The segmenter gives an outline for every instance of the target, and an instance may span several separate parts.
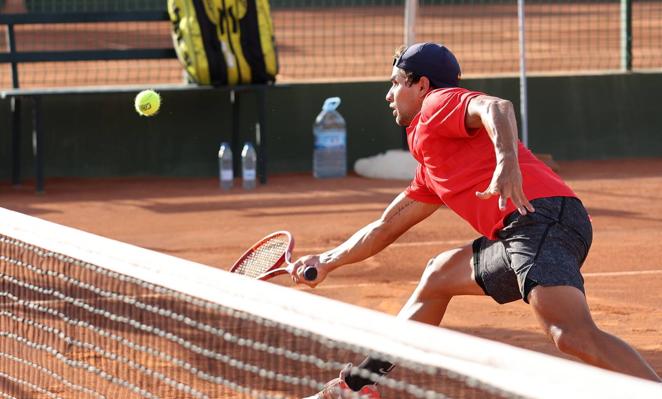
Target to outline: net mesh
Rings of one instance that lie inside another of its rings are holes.
[[[14,27],[17,52],[44,52],[111,50],[136,50],[158,48],[172,48],[172,40],[170,36],[171,23],[164,21],[144,22],[109,22],[18,25]],[[184,82],[182,68],[177,59],[163,59],[147,60],[115,60],[19,63],[18,72],[20,87],[40,87],[100,85],[113,85],[179,83]],[[0,86],[11,87],[11,73],[7,74],[2,73],[0,77]],[[0,39],[0,48],[4,50],[7,46],[5,34]]]
[[[316,392],[349,361],[360,361],[366,354],[398,364],[394,372],[377,382],[383,398],[403,398],[584,397],[598,386],[605,388],[606,399],[629,392],[630,396],[659,394],[659,386],[606,372],[423,325],[396,320],[392,317],[333,301],[112,241],[0,209],[0,359],[0,396],[8,398],[297,398]],[[529,374],[543,368],[542,377]],[[530,360],[535,360],[539,367],[531,367]],[[577,381],[565,380],[572,374]]]
[[[403,44],[405,30],[405,0],[271,0],[271,12],[279,59],[279,82],[383,79],[389,75],[394,49]],[[631,64],[633,70],[654,70],[662,68],[662,0],[633,1],[607,0],[531,0],[525,2],[525,22],[527,67],[529,73],[586,73],[622,71],[627,51],[623,46],[625,41],[631,42]],[[519,72],[517,0],[419,0],[413,32],[416,41],[431,41],[443,43],[453,50],[463,67],[463,77],[513,75]],[[50,24],[16,25],[15,30],[18,51],[106,49],[137,49],[171,47],[170,21],[136,23]],[[180,83],[184,81],[182,66],[175,58],[151,61],[109,61],[20,64],[21,87],[44,87],[55,86]],[[33,13],[165,11],[167,6],[163,0],[84,1],[40,0],[0,0],[0,13]],[[8,64],[0,64],[0,87],[11,87],[11,71]],[[0,24],[0,53],[8,52],[7,27]],[[630,3],[631,13],[624,12],[624,5]]]
[[[291,239],[286,233],[277,233],[272,235],[249,250],[236,264],[233,268],[233,272],[251,277],[256,278],[268,271],[274,266],[282,262],[286,253],[290,247]]]

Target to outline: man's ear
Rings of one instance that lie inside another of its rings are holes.
[[[423,97],[429,92],[430,88],[430,82],[428,78],[424,76],[422,76],[419,81],[418,84],[420,90],[419,91],[419,97]]]

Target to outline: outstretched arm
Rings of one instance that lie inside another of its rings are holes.
[[[361,261],[376,254],[393,242],[411,227],[429,216],[439,208],[439,204],[431,204],[415,201],[401,192],[385,210],[381,217],[357,231],[347,240],[338,246],[321,254],[305,256],[296,261],[292,277],[295,283],[304,283],[314,287],[322,281],[328,273],[341,266]],[[317,280],[310,282],[306,281],[302,276],[304,269],[310,266],[317,267]]]
[[[506,202],[509,197],[520,213],[524,216],[527,212],[534,212],[534,208],[529,202],[524,193],[522,186],[522,178],[518,160],[518,133],[514,110],[511,102],[500,98],[484,95],[480,95],[470,100],[467,110],[465,122],[467,129],[475,129],[484,126],[493,142],[496,159],[496,167],[490,184],[485,191],[475,193],[481,199],[487,199],[495,195],[499,195],[499,207],[502,211],[506,209]]]

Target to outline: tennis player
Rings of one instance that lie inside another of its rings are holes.
[[[446,47],[432,43],[419,43],[397,51],[393,65],[390,90],[385,96],[397,124],[406,127],[410,151],[419,164],[413,181],[385,210],[380,218],[362,228],[339,246],[321,254],[305,256],[297,260],[292,276],[295,282],[316,286],[332,271],[341,266],[361,261],[378,253],[409,229],[435,212],[441,205],[445,205],[473,226],[482,236],[464,246],[441,253],[429,261],[418,285],[397,317],[436,325],[440,324],[450,300],[457,295],[488,295],[501,304],[521,299],[528,303],[544,331],[561,351],[596,366],[660,382],[659,376],[630,345],[597,327],[592,319],[585,296],[583,280],[580,270],[592,243],[592,226],[586,210],[571,188],[557,175],[519,142],[514,109],[510,101],[458,87],[461,71],[455,56]],[[359,392],[363,398],[380,398],[374,380],[360,376],[349,364],[313,398],[328,399],[355,397],[350,391]],[[357,367],[381,376],[393,369],[391,363],[368,357]],[[310,283],[301,276],[308,265],[318,269],[318,278]]]

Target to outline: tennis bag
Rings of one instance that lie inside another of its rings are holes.
[[[190,81],[200,84],[217,86],[273,82],[278,71],[277,55],[270,12],[269,0],[168,0],[168,11],[172,24],[172,37],[177,56],[184,67]]]

